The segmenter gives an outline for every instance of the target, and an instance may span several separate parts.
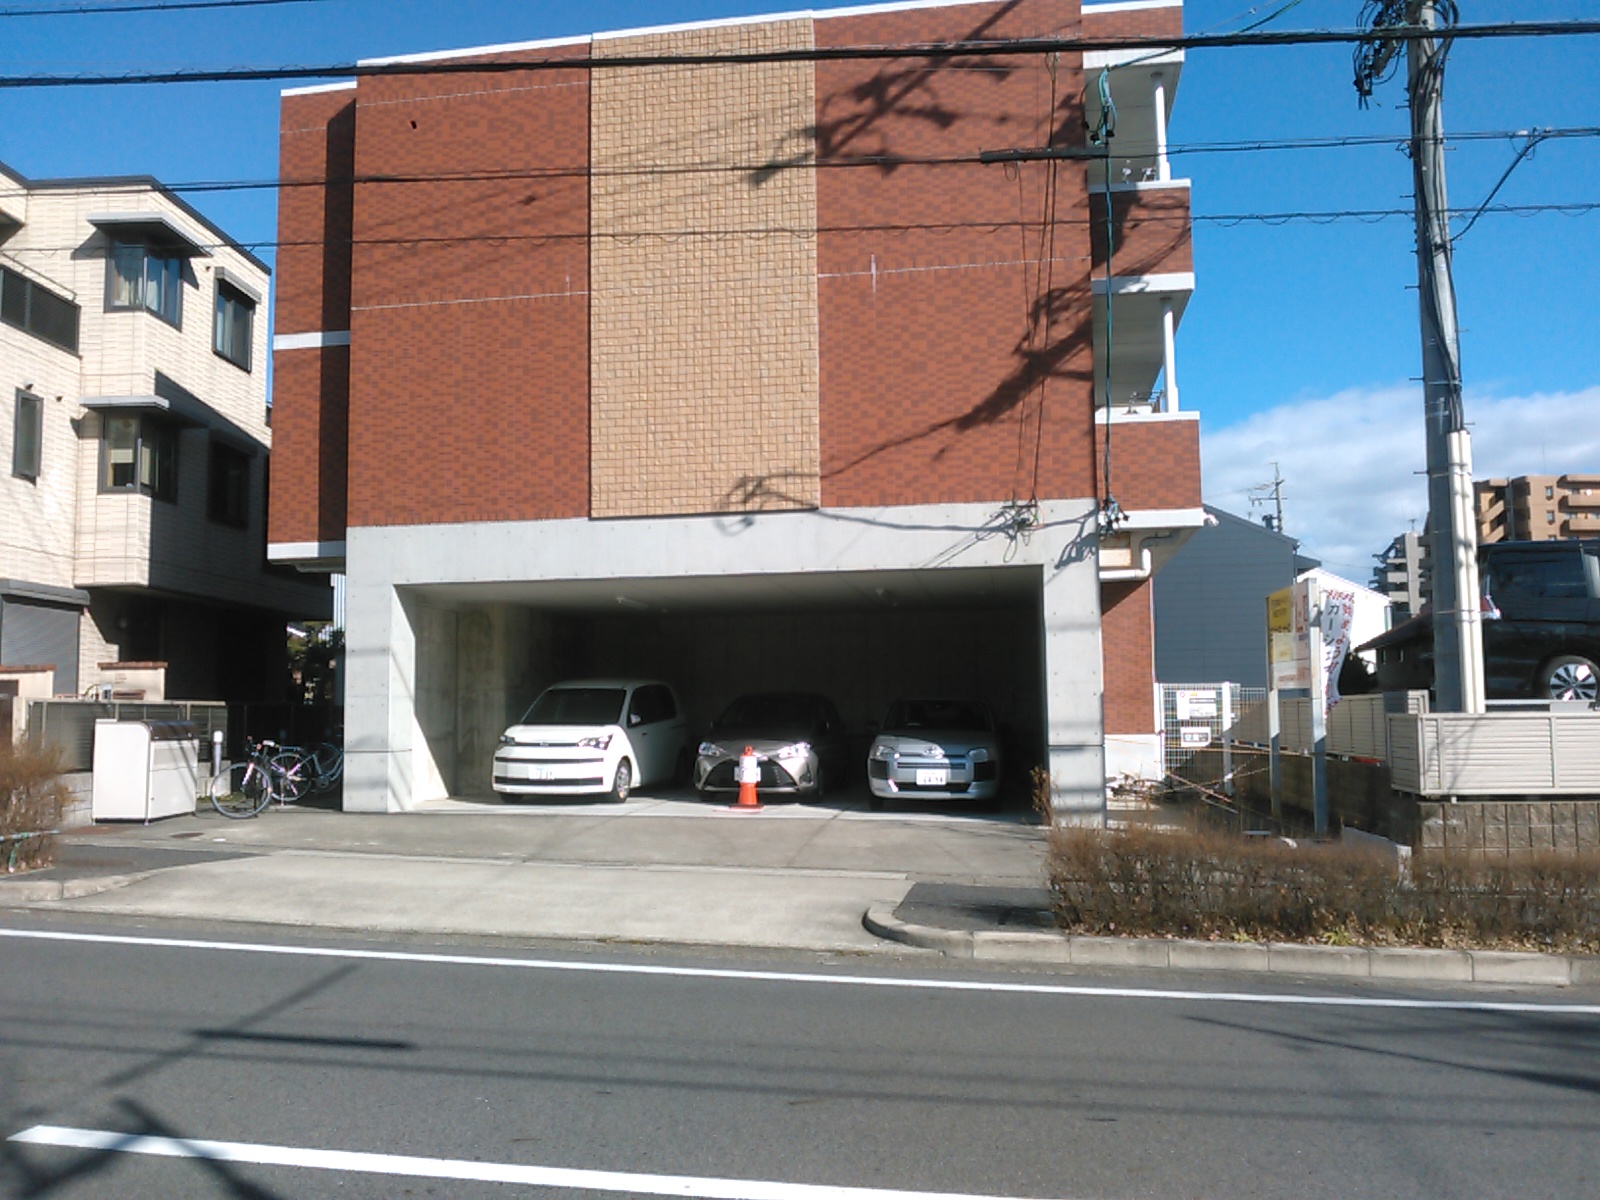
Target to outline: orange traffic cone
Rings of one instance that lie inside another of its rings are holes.
[[[754,811],[760,808],[757,796],[757,785],[760,775],[758,761],[753,747],[746,746],[738,761],[737,777],[739,784],[738,800],[735,808],[740,811]]]

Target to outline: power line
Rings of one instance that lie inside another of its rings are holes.
[[[705,163],[667,166],[656,164],[629,167],[555,166],[483,171],[450,171],[430,173],[375,173],[299,178],[193,180],[158,184],[162,190],[178,194],[364,186],[510,182],[561,179],[622,178],[694,174],[745,174],[756,171],[859,169],[895,170],[918,166],[977,165],[985,162],[984,152],[946,155],[874,155],[774,163]],[[1398,135],[1360,135],[1347,137],[1247,140],[1169,144],[1168,155],[1265,152],[1408,145],[1409,138]],[[1472,131],[1450,135],[1446,144],[1535,138],[1540,140],[1600,138],[1600,126],[1549,129]],[[148,191],[149,183],[90,185],[84,189],[100,195]],[[64,181],[43,180],[37,184],[50,185]]]
[[[519,58],[502,54],[491,60],[467,59],[182,70],[89,75],[27,75],[0,78],[0,88],[9,89],[183,83],[270,81],[403,75],[489,74],[534,71],[583,71],[670,67],[752,65],[801,62],[931,60],[1006,57],[1104,51],[1163,51],[1360,43],[1368,35],[1360,30],[1255,30],[1247,32],[1177,36],[1173,38],[1062,37],[810,48],[729,53],[669,54]],[[1440,31],[1405,26],[1385,31],[1386,36],[1405,42],[1429,37],[1462,40],[1600,35],[1600,21],[1582,20],[1459,25]]]
[[[86,4],[64,7],[0,8],[0,18],[35,18],[90,15],[111,15],[277,6],[293,4],[324,3],[328,0],[175,0],[169,3],[156,2],[127,4]]]
[[[334,246],[383,246],[414,247],[437,245],[588,242],[593,241],[693,240],[722,241],[742,238],[914,233],[951,234],[962,231],[995,233],[1038,228],[1037,218],[1027,220],[839,225],[637,230],[623,232],[521,233],[517,232],[331,239],[272,240],[194,243],[205,251],[240,247],[251,251]],[[1412,209],[1344,209],[1340,210],[1202,214],[1150,214],[1141,223],[1179,225],[1189,222],[1233,226],[1248,224],[1283,225],[1293,223],[1332,224],[1346,220],[1374,224],[1389,219],[1414,217]],[[1594,201],[1489,206],[1483,213],[1527,217],[1543,214],[1558,214],[1576,218],[1600,211],[1600,200]],[[33,247],[11,246],[0,252],[6,255],[74,253],[79,246]],[[1058,224],[1088,226],[1103,220],[1099,215],[1056,217]]]

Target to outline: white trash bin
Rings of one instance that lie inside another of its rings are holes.
[[[194,814],[198,792],[198,731],[192,723],[179,721],[139,721],[103,719],[96,721],[93,760],[92,816],[94,820],[136,820],[145,822],[170,816]]]

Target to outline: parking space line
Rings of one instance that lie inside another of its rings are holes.
[[[945,992],[965,992],[1063,997],[1366,1009],[1417,1010],[1560,1016],[1600,1017],[1600,1004],[1551,1004],[1535,1002],[1298,994],[1290,992],[1235,992],[979,980],[679,966],[638,963],[562,960],[223,941],[0,928],[0,938],[169,949],[181,949],[356,961],[373,961],[588,974],[601,974]]]
[[[431,1179],[512,1184],[565,1189],[730,1200],[1007,1200],[994,1196],[686,1176],[662,1175],[292,1147],[266,1144],[183,1139],[67,1127],[39,1125],[13,1135],[8,1140],[15,1143],[181,1159]]]

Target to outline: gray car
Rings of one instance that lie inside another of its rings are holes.
[[[699,745],[693,783],[700,792],[737,792],[736,763],[746,745],[755,751],[760,772],[757,793],[821,796],[826,786],[842,781],[848,770],[848,736],[836,708],[826,697],[802,693],[747,694],[733,701],[713,723],[706,740]]]
[[[873,808],[882,808],[887,799],[905,796],[992,804],[999,794],[1002,763],[999,738],[989,708],[980,701],[939,699],[900,700],[890,706],[880,732],[875,737],[866,761]]]

